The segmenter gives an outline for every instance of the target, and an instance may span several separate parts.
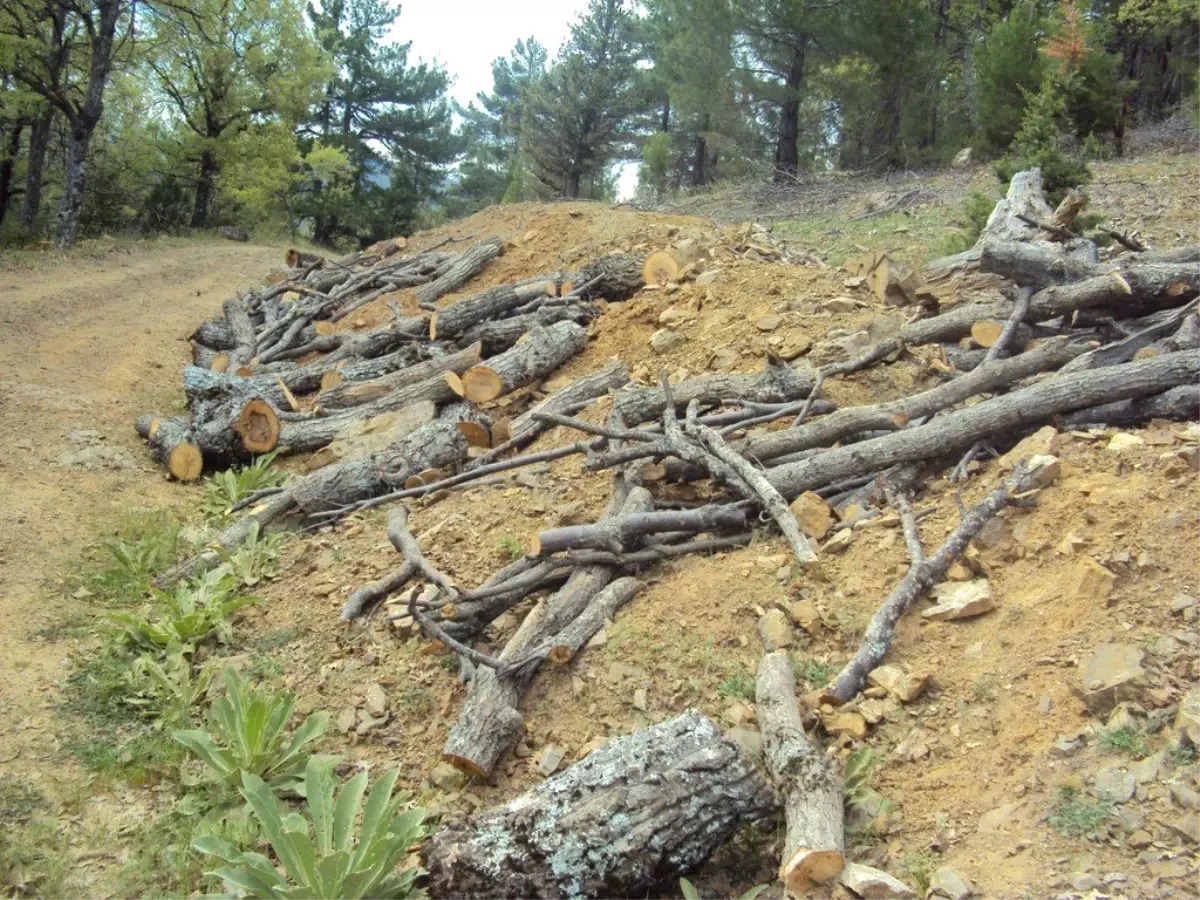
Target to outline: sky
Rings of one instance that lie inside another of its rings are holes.
[[[587,0],[426,0],[404,0],[391,6],[401,6],[401,13],[394,24],[391,38],[398,42],[411,42],[410,62],[420,59],[440,62],[454,80],[449,94],[465,107],[481,91],[490,92],[492,85],[491,64],[496,57],[507,56],[518,39],[534,37],[554,56],[569,36],[570,24],[587,6]],[[617,190],[621,199],[628,199],[636,186],[636,165],[624,165]]]

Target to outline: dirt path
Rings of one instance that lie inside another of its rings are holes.
[[[190,494],[163,479],[131,427],[136,414],[176,402],[175,384],[190,351],[185,336],[231,292],[260,277],[281,255],[279,248],[197,241],[157,241],[93,258],[79,257],[66,264],[0,269],[0,515],[0,764],[16,769],[46,757],[49,709],[55,702],[54,684],[63,674],[63,649],[33,639],[33,631],[56,618],[55,595],[49,588],[84,546],[128,509],[178,502]]]

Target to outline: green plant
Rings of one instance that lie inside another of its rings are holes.
[[[900,864],[900,871],[913,885],[916,889],[917,896],[925,896],[929,889],[932,876],[938,867],[938,858],[932,853],[925,851],[906,854]]]
[[[851,805],[865,802],[878,795],[868,786],[877,761],[870,747],[865,745],[849,755],[845,762],[843,778],[845,803]]]
[[[686,900],[701,900],[701,895],[698,890],[691,881],[686,878],[680,878],[679,884],[682,897]],[[736,899],[739,900],[753,900],[771,886],[767,884],[760,884],[751,888]]]
[[[105,600],[121,602],[135,602],[147,593],[154,576],[176,560],[181,546],[181,524],[168,514],[133,515],[119,525],[116,537],[95,546],[91,555],[95,561],[87,567],[81,579],[74,582],[79,596],[96,595]]]
[[[1051,809],[1047,818],[1048,823],[1062,834],[1071,837],[1086,837],[1096,833],[1111,814],[1112,806],[1110,802],[1090,799],[1081,795],[1075,787],[1061,787],[1059,791],[1058,799]]]
[[[276,577],[281,571],[278,561],[279,550],[288,537],[284,533],[262,534],[258,522],[251,525],[247,538],[236,549],[230,550],[224,548],[217,550],[223,562],[216,571],[233,576],[241,585],[249,587],[258,584],[261,580]]]
[[[322,737],[328,725],[328,714],[320,711],[308,716],[287,742],[286,730],[294,709],[295,697],[290,694],[277,695],[256,691],[248,686],[230,666],[221,671],[227,694],[212,701],[208,722],[211,733],[201,730],[176,731],[173,737],[206,765],[213,779],[232,787],[239,786],[243,771],[264,779],[278,792],[295,791],[300,785],[300,774],[304,769],[306,746]]]
[[[1149,751],[1144,732],[1134,727],[1124,726],[1102,732],[1099,738],[1100,745],[1108,751],[1127,755],[1136,758],[1141,758],[1147,755]]]
[[[182,646],[175,644],[169,646],[161,662],[148,653],[142,654],[133,661],[128,674],[129,692],[125,702],[142,710],[146,716],[153,719],[153,727],[159,729],[177,724],[205,699],[215,675],[214,665],[204,665],[195,674]]]
[[[233,612],[249,603],[255,602],[255,598],[235,593],[236,585],[225,573],[215,570],[194,581],[177,585],[172,591],[154,591],[158,609],[147,614],[129,613],[113,613],[107,619],[110,632],[130,647],[161,652],[174,645],[181,645],[189,653],[198,644],[212,638],[227,641],[231,634],[232,624],[229,617]]]
[[[278,453],[274,451],[258,457],[249,465],[214,473],[206,482],[204,494],[200,503],[200,511],[205,520],[220,521],[228,516],[233,506],[258,491],[279,486],[287,478],[287,473],[273,465]]]
[[[1197,757],[1195,748],[1189,744],[1180,742],[1171,746],[1167,751],[1167,759],[1174,766],[1190,765],[1196,761]]]
[[[1065,115],[1064,90],[1058,77],[1049,77],[1037,93],[1031,94],[1019,128],[1006,156],[997,163],[997,175],[1006,185],[1016,173],[1036,166],[1041,169],[1045,194],[1052,206],[1058,204],[1070,189],[1091,181],[1092,173],[1084,158],[1070,147],[1071,137],[1063,131],[1062,121]]]
[[[514,561],[520,558],[524,555],[524,551],[519,541],[510,535],[503,535],[497,541],[497,549],[501,552],[509,556]]]
[[[751,675],[741,672],[735,672],[723,680],[718,686],[718,693],[725,697],[754,700],[756,691],[756,685],[755,680]]]
[[[839,671],[839,667],[817,660],[792,660],[794,678],[815,687],[825,686]]]
[[[283,871],[279,871],[268,857],[258,852],[242,852],[217,837],[201,837],[192,845],[201,853],[215,857],[225,864],[211,873],[245,898],[407,898],[424,896],[413,884],[423,871],[414,864],[397,873],[397,865],[426,832],[422,824],[426,812],[418,807],[401,811],[409,797],[393,794],[399,772],[391,771],[378,780],[363,805],[368,779],[362,771],[347,782],[335,799],[335,782],[330,764],[311,757],[305,769],[307,812],[281,814],[280,805],[269,785],[249,771],[241,774],[241,790]],[[362,818],[356,835],[355,822],[361,808]]]

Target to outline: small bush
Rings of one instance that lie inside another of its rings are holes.
[[[1099,743],[1107,751],[1126,755],[1136,758],[1141,758],[1147,755],[1149,751],[1144,733],[1139,729],[1127,726],[1104,731],[1100,736]]]
[[[278,560],[279,550],[288,538],[284,533],[262,534],[258,522],[253,522],[245,540],[233,550],[225,549],[217,550],[223,562],[215,571],[230,575],[242,586],[253,587],[265,579],[277,577],[281,571]]]
[[[753,677],[745,673],[734,673],[725,678],[718,686],[718,693],[722,696],[731,698],[754,700],[756,692],[756,683]]]
[[[1047,819],[1048,823],[1063,835],[1070,837],[1087,837],[1097,833],[1112,813],[1112,805],[1105,801],[1094,800],[1081,795],[1075,787],[1064,787],[1059,789],[1059,798],[1051,809]]]
[[[524,551],[519,541],[511,535],[503,535],[497,541],[497,548],[501,553],[506,555],[513,561],[519,559],[524,555]]]
[[[181,522],[169,515],[157,513],[131,517],[121,525],[115,538],[101,543],[92,550],[94,562],[86,568],[76,586],[104,600],[117,603],[135,603],[148,593],[154,577],[176,561],[181,551]]]
[[[1005,157],[997,163],[997,175],[1006,186],[1017,172],[1035,167],[1041,168],[1045,194],[1051,205],[1057,205],[1071,188],[1084,184],[1091,180],[1092,173],[1083,157],[1070,146],[1073,140],[1062,128],[1061,121],[1066,112],[1062,89],[1055,79],[1048,79],[1036,94],[1031,95],[1016,136]]]
[[[792,660],[794,678],[805,683],[813,688],[824,687],[841,670],[838,666],[829,664],[819,660]]]
[[[128,647],[162,653],[172,646],[178,646],[188,653],[201,643],[211,639],[229,641],[232,627],[229,617],[234,611],[254,601],[252,597],[236,594],[233,580],[216,570],[193,582],[177,585],[173,591],[154,591],[156,605],[144,613],[113,613],[108,618],[109,631]]]
[[[938,858],[931,853],[923,851],[906,854],[900,864],[899,870],[906,880],[911,882],[918,896],[923,896],[928,892],[933,874],[937,869],[939,864]]]
[[[200,506],[201,513],[208,521],[220,521],[227,517],[232,507],[247,497],[261,490],[277,487],[286,479],[287,473],[273,465],[278,452],[272,452],[256,458],[252,464],[216,473],[208,479]]]

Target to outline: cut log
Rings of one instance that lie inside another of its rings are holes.
[[[812,388],[813,379],[800,374],[789,365],[781,362],[769,362],[762,372],[751,374],[714,374],[685,380],[672,386],[676,407],[681,410],[694,400],[707,407],[726,401],[740,400],[769,403],[790,401],[805,398]],[[613,406],[627,424],[632,425],[659,418],[663,414],[665,403],[661,389],[648,387],[630,389],[618,393]]]
[[[232,350],[237,344],[229,324],[223,315],[203,322],[189,336],[189,340],[216,350]]]
[[[480,343],[482,347],[482,354],[485,358],[495,356],[511,348],[534,326],[547,326],[564,321],[570,321],[580,325],[586,325],[600,315],[600,309],[592,303],[582,304],[562,304],[542,307],[533,312],[497,320],[484,322],[469,328],[458,337],[459,344]]]
[[[1048,224],[1060,229],[1071,231],[1075,230],[1075,223],[1086,202],[1086,195],[1077,188],[1071,188],[1052,215]]]
[[[491,448],[492,418],[471,403],[466,401],[448,404],[438,412],[438,419],[454,423],[472,447]]]
[[[1077,260],[1063,254],[1060,245],[1034,244],[991,239],[983,242],[980,247],[980,267],[982,271],[1000,275],[1020,285],[1041,288],[1056,284],[1066,284],[1094,276],[1104,271],[1090,262]]]
[[[1076,429],[1099,425],[1127,426],[1143,424],[1153,419],[1194,420],[1200,419],[1200,385],[1182,385],[1159,394],[1086,408],[1063,417],[1062,426],[1067,429]]]
[[[489,238],[476,244],[459,254],[445,272],[429,283],[415,288],[414,295],[419,303],[431,303],[443,295],[454,291],[483,271],[487,264],[501,254],[502,244],[499,238]]]
[[[571,279],[569,284],[564,284],[563,293],[579,292],[584,300],[603,299],[609,301],[623,301],[637,293],[646,283],[643,272],[643,261],[641,257],[631,254],[618,253],[606,255],[585,265]]]
[[[498,319],[514,309],[540,297],[548,296],[553,290],[553,281],[538,281],[533,283],[515,285],[509,284],[496,286],[466,297],[435,313],[429,318],[429,340],[446,340],[454,338],[473,326]]]
[[[225,318],[229,324],[235,347],[229,351],[229,370],[236,370],[238,367],[248,365],[255,354],[256,342],[255,330],[243,301],[239,296],[224,301],[223,308]]]
[[[1108,402],[1143,397],[1194,381],[1200,376],[1200,358],[1192,352],[1181,352],[1098,370],[1062,375],[967,408],[946,413],[924,425],[816,454],[811,458],[766,470],[767,479],[788,499],[843,479],[879,471],[898,463],[932,458],[964,450],[976,441],[997,434],[1014,435],[1055,415]],[[994,365],[1018,362],[1020,356]]]
[[[645,284],[654,285],[662,285],[679,279],[680,265],[671,253],[664,251],[653,252],[646,257],[642,269],[642,278]]]
[[[691,709],[676,718],[612,741],[504,806],[478,813],[461,823],[448,826],[428,841],[424,849],[433,897],[480,898],[641,896],[655,885],[698,867],[744,825],[768,815],[775,807],[774,797],[743,752],[703,715]]]
[[[228,362],[228,356],[217,351],[203,344],[197,343],[193,343],[192,348],[192,361],[194,365],[206,369],[212,370],[215,364],[219,358],[224,358],[224,364],[227,368]]]
[[[509,393],[517,388],[545,377],[583,349],[587,340],[587,330],[572,322],[561,322],[547,327],[535,326],[521,343],[502,354],[466,370],[460,378],[452,373],[447,373],[447,382],[457,395],[473,402],[486,402]]]
[[[1007,324],[1004,320],[1000,320],[988,318],[979,320],[972,325],[970,332],[971,339],[981,348],[990,349],[995,345],[1003,333]],[[1016,347],[1018,352],[1031,341],[1039,337],[1045,337],[1055,333],[1042,330],[1023,324],[1018,324],[1013,330],[1010,340],[1009,347]]]
[[[319,406],[325,410],[349,409],[379,400],[395,391],[439,376],[447,372],[462,373],[480,360],[481,345],[477,343],[438,359],[432,359],[368,380],[355,380],[323,390],[318,399]],[[345,366],[341,373],[344,377],[356,375],[359,371]]]
[[[189,365],[184,371],[183,388],[192,412],[191,430],[207,464],[214,466],[228,465],[274,449],[280,437],[280,423],[277,411],[270,401],[270,394],[279,394],[277,385],[263,386],[258,379],[227,376]]]
[[[870,270],[866,276],[870,288],[878,300],[886,306],[904,306],[914,302],[918,293],[922,286],[920,279],[906,266],[891,259],[885,255]]]
[[[289,248],[285,253],[285,264],[290,268],[307,268],[311,266],[320,266],[325,264],[325,259],[320,255],[301,251],[295,248]]]
[[[203,470],[203,456],[193,437],[190,422],[186,417],[176,418],[161,418],[143,415],[137,422],[137,430],[148,442],[153,458],[166,467],[170,475],[180,481],[193,481],[199,478]]]
[[[693,533],[727,530],[740,531],[746,528],[746,514],[743,508],[716,505],[687,510],[670,510],[638,513],[605,519],[591,524],[568,526],[543,531],[534,537],[529,552],[536,557],[574,549],[604,549],[620,553],[637,538],[651,534],[674,533]]]
[[[791,657],[784,651],[775,651],[764,656],[758,667],[755,698],[758,722],[762,733],[764,757],[784,806],[786,825],[779,876],[792,896],[800,897],[812,884],[826,882],[837,876],[845,866],[842,780],[820,746],[806,736],[796,696]]]

